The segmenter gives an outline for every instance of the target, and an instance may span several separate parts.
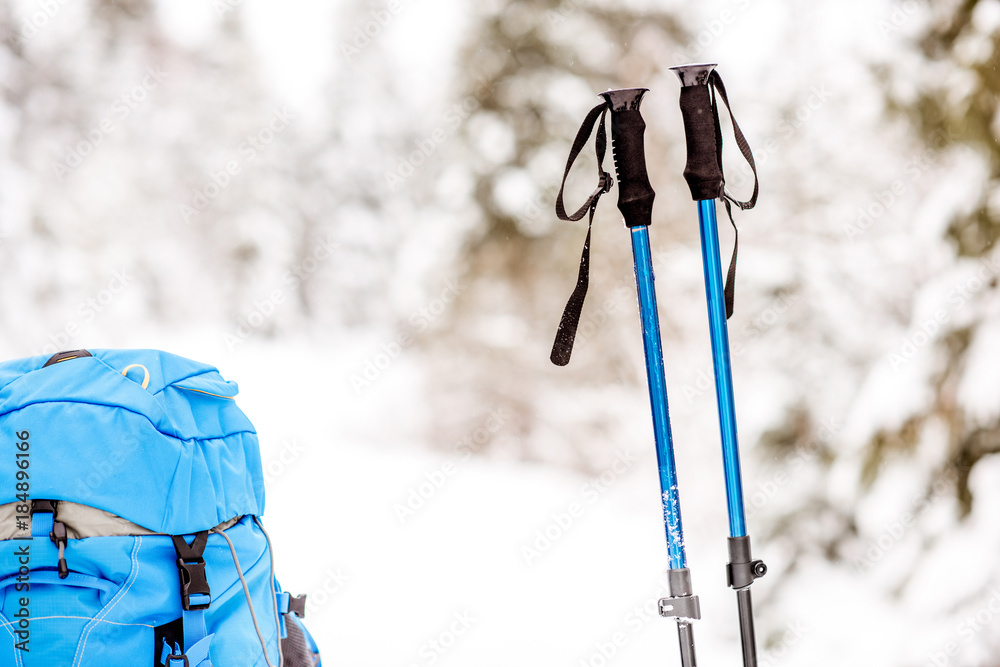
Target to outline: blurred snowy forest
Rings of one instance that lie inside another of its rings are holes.
[[[278,407],[305,393],[316,440],[349,441],[389,459],[405,449],[431,453],[401,485],[413,484],[437,458],[472,451],[477,470],[512,466],[566,489],[607,471],[626,446],[639,457],[614,505],[649,517],[647,551],[663,562],[650,424],[628,242],[611,193],[597,210],[590,291],[572,363],[554,368],[547,357],[562,307],[574,284],[584,226],[556,221],[552,206],[573,135],[600,90],[644,85],[648,170],[657,195],[651,229],[681,491],[696,591],[723,586],[725,506],[695,209],[681,174],[686,154],[672,64],[716,61],[760,169],[761,204],[736,218],[741,244],[731,341],[751,535],[772,572],[755,587],[763,665],[1000,666],[1000,207],[1000,0],[715,0],[690,4],[677,0],[291,1],[237,0],[19,0],[0,3],[0,309],[3,358],[85,347],[161,347],[211,363],[241,383],[262,434],[290,432]],[[718,615],[699,624],[708,655],[734,663],[738,644],[732,593],[721,590]],[[356,658],[348,610],[319,642],[335,664],[406,664],[407,657]],[[537,637],[521,663],[585,664],[594,641],[539,649]],[[592,156],[587,151],[568,184],[568,209],[594,188]],[[752,183],[729,141],[729,188],[744,196]],[[676,662],[670,622],[657,620],[663,639],[652,654]],[[274,506],[293,508],[294,482],[270,485]],[[577,581],[578,605],[589,605],[588,581]],[[639,653],[621,653],[617,664],[641,664]],[[608,560],[628,570],[630,554],[618,552]],[[528,538],[546,513],[513,535]],[[724,254],[733,232],[721,226]]]

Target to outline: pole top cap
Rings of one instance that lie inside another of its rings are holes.
[[[638,110],[643,96],[649,90],[646,88],[628,88],[626,89],[609,90],[601,94],[614,112],[629,110]]]
[[[706,85],[709,77],[713,70],[717,67],[717,63],[705,63],[701,64],[690,64],[668,68],[675,72],[680,80],[682,87],[686,87]]]

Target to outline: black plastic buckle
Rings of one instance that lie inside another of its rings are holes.
[[[614,183],[613,179],[609,172],[603,171],[602,170],[599,182],[600,192],[603,193],[609,193]]]
[[[166,657],[166,660],[163,664],[167,667],[178,667],[177,665],[173,665],[170,661],[176,661],[183,660],[183,667],[190,667],[189,658],[184,654],[171,654]]]
[[[306,595],[303,594],[298,596],[289,596],[288,613],[293,613],[300,618],[305,618],[306,600]]]
[[[30,513],[32,516],[37,513],[46,513],[55,514],[55,501],[43,499],[32,499],[31,504],[31,509]]]
[[[207,609],[211,603],[211,596],[205,569],[205,562],[202,557],[190,562],[178,557],[177,562],[181,583],[181,590],[182,606],[185,611]],[[202,595],[208,598],[208,602],[192,604],[190,598],[196,595]]]
[[[188,544],[183,536],[176,535],[172,537],[177,557],[177,562],[180,578],[180,588],[183,609],[186,611],[207,609],[211,603],[211,595],[205,570],[205,562],[202,556],[207,543],[208,530],[197,533],[192,543]],[[192,596],[199,596],[207,599],[207,601],[191,601]]]

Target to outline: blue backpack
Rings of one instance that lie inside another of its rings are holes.
[[[263,475],[257,436],[251,423],[235,403],[237,384],[224,380],[215,368],[166,353],[148,350],[82,350],[0,363],[0,638],[0,665],[62,667],[316,667],[320,664],[317,646],[301,622],[306,601],[282,591],[274,576],[270,542],[259,519],[264,509]]]

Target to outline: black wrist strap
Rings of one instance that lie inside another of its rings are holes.
[[[605,118],[608,104],[603,103],[596,106],[587,114],[572,145],[555,205],[557,217],[565,221],[577,221],[588,213],[588,229],[582,253],[576,286],[564,309],[549,358],[555,365],[564,366],[569,363],[589,283],[590,247],[594,214],[600,197],[611,189],[613,182],[611,175],[602,168],[607,146]],[[563,199],[565,184],[572,166],[589,139],[599,116],[600,121],[597,127],[595,147],[599,180],[598,186],[579,209],[571,215],[567,215]]]
[[[738,250],[738,230],[732,215],[732,203],[742,210],[752,209],[756,203],[759,191],[759,182],[755,164],[750,147],[732,113],[725,87],[717,71],[712,71],[707,84],[711,91],[719,172],[724,175],[718,197],[722,200],[735,234],[733,251],[727,275],[724,291],[727,319],[731,317],[734,311],[735,281]],[[729,113],[736,143],[751,169],[754,176],[754,187],[750,200],[740,202],[726,191],[725,186],[724,174],[722,170],[722,132],[717,103],[717,95],[722,99]]]

